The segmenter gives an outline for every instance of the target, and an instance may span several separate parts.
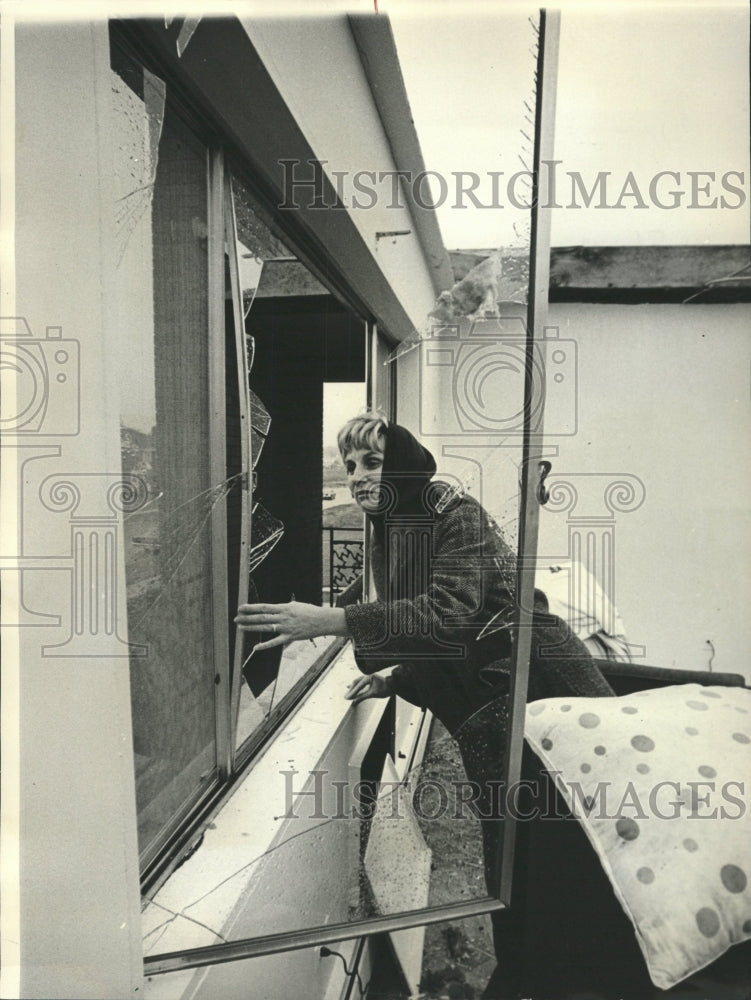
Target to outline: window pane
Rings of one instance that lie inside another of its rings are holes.
[[[225,488],[210,481],[209,438],[207,231],[207,156],[205,148],[164,100],[164,84],[113,48],[112,98],[117,216],[119,328],[117,337],[121,411],[122,472],[138,477],[144,500],[125,520],[126,571],[129,639],[131,643],[131,685],[140,848],[148,860],[175,821],[191,807],[214,776],[216,760],[210,517]]]
[[[328,563],[325,558],[322,514],[324,486],[324,385],[358,382],[364,402],[365,354],[365,328],[363,322],[336,300],[284,243],[272,222],[261,219],[254,196],[241,178],[233,175],[232,188],[236,234],[238,316],[242,316],[249,343],[249,386],[251,395],[252,459],[255,485],[251,506],[251,519],[249,599],[272,604],[293,599],[319,604],[329,600]],[[295,687],[334,640],[324,638],[251,654],[254,641],[269,637],[243,633],[243,670],[236,743],[239,747]],[[361,523],[354,535],[361,537]]]

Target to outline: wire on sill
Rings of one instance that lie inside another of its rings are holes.
[[[354,967],[352,971],[348,969],[346,961],[342,954],[323,945],[320,949],[320,957],[336,956],[341,960],[347,977],[351,979],[356,978],[361,998],[365,996],[366,989],[363,985],[359,972]]]

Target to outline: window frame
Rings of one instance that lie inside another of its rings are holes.
[[[222,151],[224,156],[225,207],[227,222],[225,236],[229,250],[230,272],[233,298],[232,309],[237,355],[246,358],[244,317],[240,297],[239,265],[236,257],[237,233],[235,209],[231,191],[231,178],[235,177],[245,185],[255,200],[254,209],[259,220],[273,232],[278,232],[297,259],[356,319],[363,323],[363,335],[365,342],[365,359],[364,384],[369,395],[373,372],[369,364],[371,332],[375,335],[376,325],[372,318],[366,317],[334,286],[322,267],[313,265],[305,253],[299,249],[297,234],[281,227],[274,219],[257,186],[250,170],[228,143]],[[264,719],[239,747],[235,745],[234,739],[241,687],[242,643],[236,642],[232,677],[233,695],[238,701],[232,705],[232,783],[242,777],[252,765],[254,759],[350,640],[336,636],[307,669],[305,673],[278,701]],[[247,506],[247,520],[241,533],[248,548],[252,525],[252,500],[253,458],[248,434],[248,477],[243,483],[244,502]],[[248,378],[240,378],[241,411],[250,416],[250,383]],[[247,579],[238,581],[238,604],[243,602],[248,590]]]
[[[224,258],[226,230],[224,185],[225,173],[221,148],[209,147],[208,239],[207,248],[208,289],[209,385],[210,422],[208,443],[211,483],[224,483],[227,477],[226,460],[226,404],[225,383],[227,360],[225,353],[225,314],[224,303],[225,281]],[[228,539],[226,504],[221,502],[214,505],[211,518],[211,554],[213,629],[213,647],[216,691],[215,706],[217,783],[222,784],[232,771],[231,722],[232,712],[229,637],[226,625],[229,614],[227,594],[228,571],[227,548]]]

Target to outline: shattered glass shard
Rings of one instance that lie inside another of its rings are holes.
[[[253,390],[249,390],[250,400],[251,445],[252,465],[255,469],[271,425],[271,418],[264,405]]]
[[[263,403],[251,389],[250,392],[251,426],[265,437],[268,433],[271,421],[271,418]]]
[[[111,72],[112,99],[117,129],[117,152],[114,176],[116,222],[117,264],[121,263],[132,236],[152,204],[165,111],[166,83],[143,67],[138,67],[142,78],[136,82],[131,78],[126,82],[116,69]]]
[[[285,529],[281,521],[274,517],[263,507],[258,503],[253,507],[252,516],[251,539],[249,566],[249,573],[253,573],[261,563],[268,555],[281,538]]]

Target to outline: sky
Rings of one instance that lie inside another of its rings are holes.
[[[614,4],[562,5],[556,107],[555,160],[559,209],[552,211],[552,245],[601,244],[749,243],[749,9],[747,5],[635,4],[626,7]],[[438,212],[445,244],[450,248],[491,247],[513,239],[512,210],[503,178],[499,196],[494,199],[489,171],[521,171],[520,150],[527,161],[521,129],[531,133],[523,101],[533,102],[530,8],[507,4],[426,3],[382,0],[379,7],[391,20],[409,99],[427,167],[453,177],[456,171],[475,171],[482,180],[476,191],[484,208],[458,207],[448,199]],[[605,197],[586,209],[569,174],[578,174],[589,192],[602,172],[607,172]]]

